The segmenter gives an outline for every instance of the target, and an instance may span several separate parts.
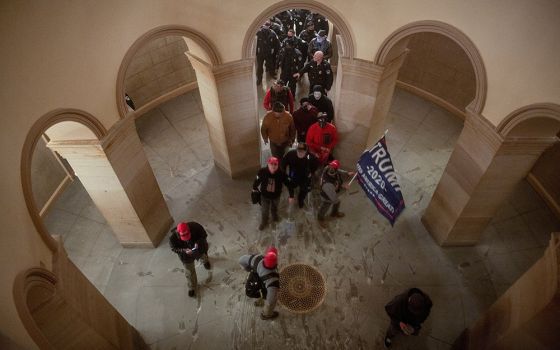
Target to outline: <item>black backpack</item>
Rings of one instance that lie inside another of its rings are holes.
[[[279,274],[275,272],[272,272],[260,278],[257,272],[257,267],[260,262],[264,257],[261,255],[252,255],[249,260],[250,271],[245,283],[245,287],[246,295],[251,298],[266,298],[267,290],[264,282],[270,278],[279,277]],[[279,287],[278,280],[272,285]]]

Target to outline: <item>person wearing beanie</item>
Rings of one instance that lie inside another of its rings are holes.
[[[239,264],[247,271],[255,270],[264,285],[263,295],[265,299],[263,311],[261,313],[261,319],[266,320],[270,320],[278,317],[279,313],[273,309],[275,308],[278,296],[278,291],[280,287],[279,280],[279,276],[277,268],[278,260],[278,252],[276,248],[270,246],[264,254],[248,255],[243,255],[239,260]],[[254,306],[263,306],[259,300],[257,300]]]
[[[319,163],[316,157],[307,151],[307,145],[301,141],[295,149],[290,151],[286,154],[281,163],[281,169],[287,174],[294,189],[299,187],[298,200],[299,208],[303,208],[305,199],[308,193],[311,189],[311,183],[313,174],[317,170]]]
[[[312,57],[315,52],[320,51],[324,54],[323,60],[329,60],[332,56],[333,52],[331,42],[327,38],[327,30],[319,30],[315,38],[312,39],[308,46],[308,55]]]
[[[261,193],[261,221],[258,229],[262,230],[268,225],[269,217],[269,213],[271,213],[273,221],[279,221],[278,208],[283,185],[287,186],[289,193],[289,203],[294,202],[294,191],[288,177],[286,175],[283,171],[279,169],[279,159],[275,157],[270,157],[267,162],[267,166],[260,169],[253,183],[253,191],[257,191]]]
[[[349,178],[356,173],[346,171],[340,168],[340,164],[338,160],[332,160],[323,170],[320,182],[320,189],[321,205],[319,209],[317,218],[321,227],[326,228],[325,217],[326,213],[332,204],[331,217],[336,218],[344,217],[344,213],[339,211],[340,205],[340,201],[338,193],[340,192],[342,188],[348,189],[343,183],[343,175]]]
[[[304,65],[304,67],[294,74],[295,79],[299,79],[303,74],[307,73],[308,75],[310,85],[309,86],[309,94],[312,94],[314,85],[320,85],[326,90],[324,94],[331,89],[333,82],[333,73],[330,65],[328,61],[324,60],[324,55],[322,51],[316,51],[313,55],[313,59],[309,62]]]
[[[304,30],[300,31],[298,36],[301,41],[301,42],[305,43],[305,46],[302,46],[302,53],[305,57],[304,56],[304,61],[312,62],[313,57],[308,55],[308,46],[311,41],[315,38],[317,34],[315,30],[314,23],[312,22],[307,22],[305,27]]]
[[[326,165],[329,160],[332,159],[332,152],[338,141],[338,134],[337,129],[333,124],[326,121],[326,114],[321,112],[317,116],[317,122],[311,126],[307,132],[306,138],[306,142],[309,148],[309,152],[317,157],[321,165]]]
[[[411,288],[396,296],[384,307],[391,320],[384,339],[384,344],[387,349],[392,346],[392,338],[399,334],[410,335],[418,335],[421,328],[421,324],[426,320],[430,313],[432,302],[427,294],[417,288]]]
[[[293,114],[294,125],[295,125],[297,136],[297,142],[305,142],[307,132],[310,126],[314,124],[317,120],[318,109],[310,103],[308,97],[304,97],[300,99],[300,108],[296,110]]]
[[[204,228],[197,222],[192,221],[190,222],[180,222],[177,227],[172,229],[171,235],[169,238],[170,249],[178,255],[185,268],[185,275],[187,279],[188,287],[188,295],[195,298],[197,286],[197,276],[194,261],[201,259],[206,270],[211,270],[211,265],[207,254],[208,250],[207,234]]]
[[[326,113],[326,121],[330,123],[334,123],[334,109],[332,101],[329,97],[325,95],[322,86],[316,84],[313,88],[313,92],[309,96],[309,102],[317,108],[319,112]]]
[[[263,105],[264,109],[268,111],[272,110],[276,102],[280,102],[285,106],[289,106],[289,110],[290,114],[293,113],[294,107],[294,98],[292,92],[289,88],[285,86],[285,82],[281,79],[277,79],[273,84],[271,88],[266,93],[264,98]]]
[[[267,144],[270,142],[270,148],[272,156],[282,159],[286,151],[286,148],[293,144],[296,136],[296,129],[291,114],[285,111],[285,106],[281,103],[277,101],[273,106],[272,111],[267,112],[263,119],[261,127],[261,133],[264,143]]]

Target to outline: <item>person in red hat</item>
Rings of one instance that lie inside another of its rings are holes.
[[[332,160],[324,169],[321,177],[320,186],[321,190],[320,194],[321,198],[321,205],[319,209],[318,216],[319,224],[323,227],[325,227],[325,215],[332,204],[331,217],[338,218],[344,217],[344,213],[339,211],[340,201],[338,194],[342,188],[348,188],[343,183],[343,176],[350,177],[356,173],[346,171],[340,168],[340,164],[338,160]]]
[[[261,293],[265,299],[263,310],[261,314],[261,319],[266,320],[270,320],[278,317],[279,313],[274,310],[278,296],[278,291],[280,287],[279,280],[279,275],[277,270],[278,258],[278,252],[275,247],[271,247],[266,250],[265,254],[247,255],[243,255],[239,260],[239,264],[247,271],[256,271],[264,287]],[[260,299],[255,302],[255,306],[263,306]]]
[[[197,286],[197,276],[194,261],[199,259],[203,261],[203,265],[208,271],[212,268],[207,254],[208,250],[207,234],[204,228],[198,223],[193,221],[189,222],[180,222],[172,231],[169,241],[171,250],[177,254],[185,267],[185,274],[188,284],[188,295],[195,298]]]
[[[273,221],[279,221],[278,210],[278,205],[282,190],[282,185],[284,185],[288,188],[289,194],[289,201],[291,204],[294,200],[294,190],[288,178],[284,172],[279,169],[279,160],[275,157],[270,157],[267,162],[267,166],[260,169],[253,184],[253,191],[261,193],[261,222],[259,226],[259,230],[263,230],[268,225],[269,213],[271,213]]]
[[[430,313],[432,306],[432,302],[429,296],[417,288],[411,288],[393,298],[385,307],[386,312],[390,318],[391,322],[385,336],[384,341],[385,348],[390,348],[392,344],[392,338],[399,334],[410,335],[418,335],[421,328],[421,324],[426,320]]]

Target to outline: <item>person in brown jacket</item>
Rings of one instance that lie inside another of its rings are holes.
[[[293,144],[296,136],[296,131],[293,119],[290,113],[286,112],[283,104],[279,102],[275,102],[273,109],[265,115],[261,126],[261,134],[265,144],[270,143],[270,147],[272,156],[282,160],[287,147]]]

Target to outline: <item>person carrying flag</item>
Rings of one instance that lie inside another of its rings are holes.
[[[338,193],[340,192],[342,188],[347,189],[347,185],[343,185],[343,175],[348,178],[352,177],[355,173],[346,171],[340,168],[340,164],[338,160],[333,160],[324,168],[320,182],[320,189],[321,205],[319,209],[318,216],[319,225],[323,228],[326,228],[325,219],[325,215],[332,204],[332,210],[330,216],[334,218],[340,218],[345,216],[345,213],[339,211],[340,205],[340,201]]]

